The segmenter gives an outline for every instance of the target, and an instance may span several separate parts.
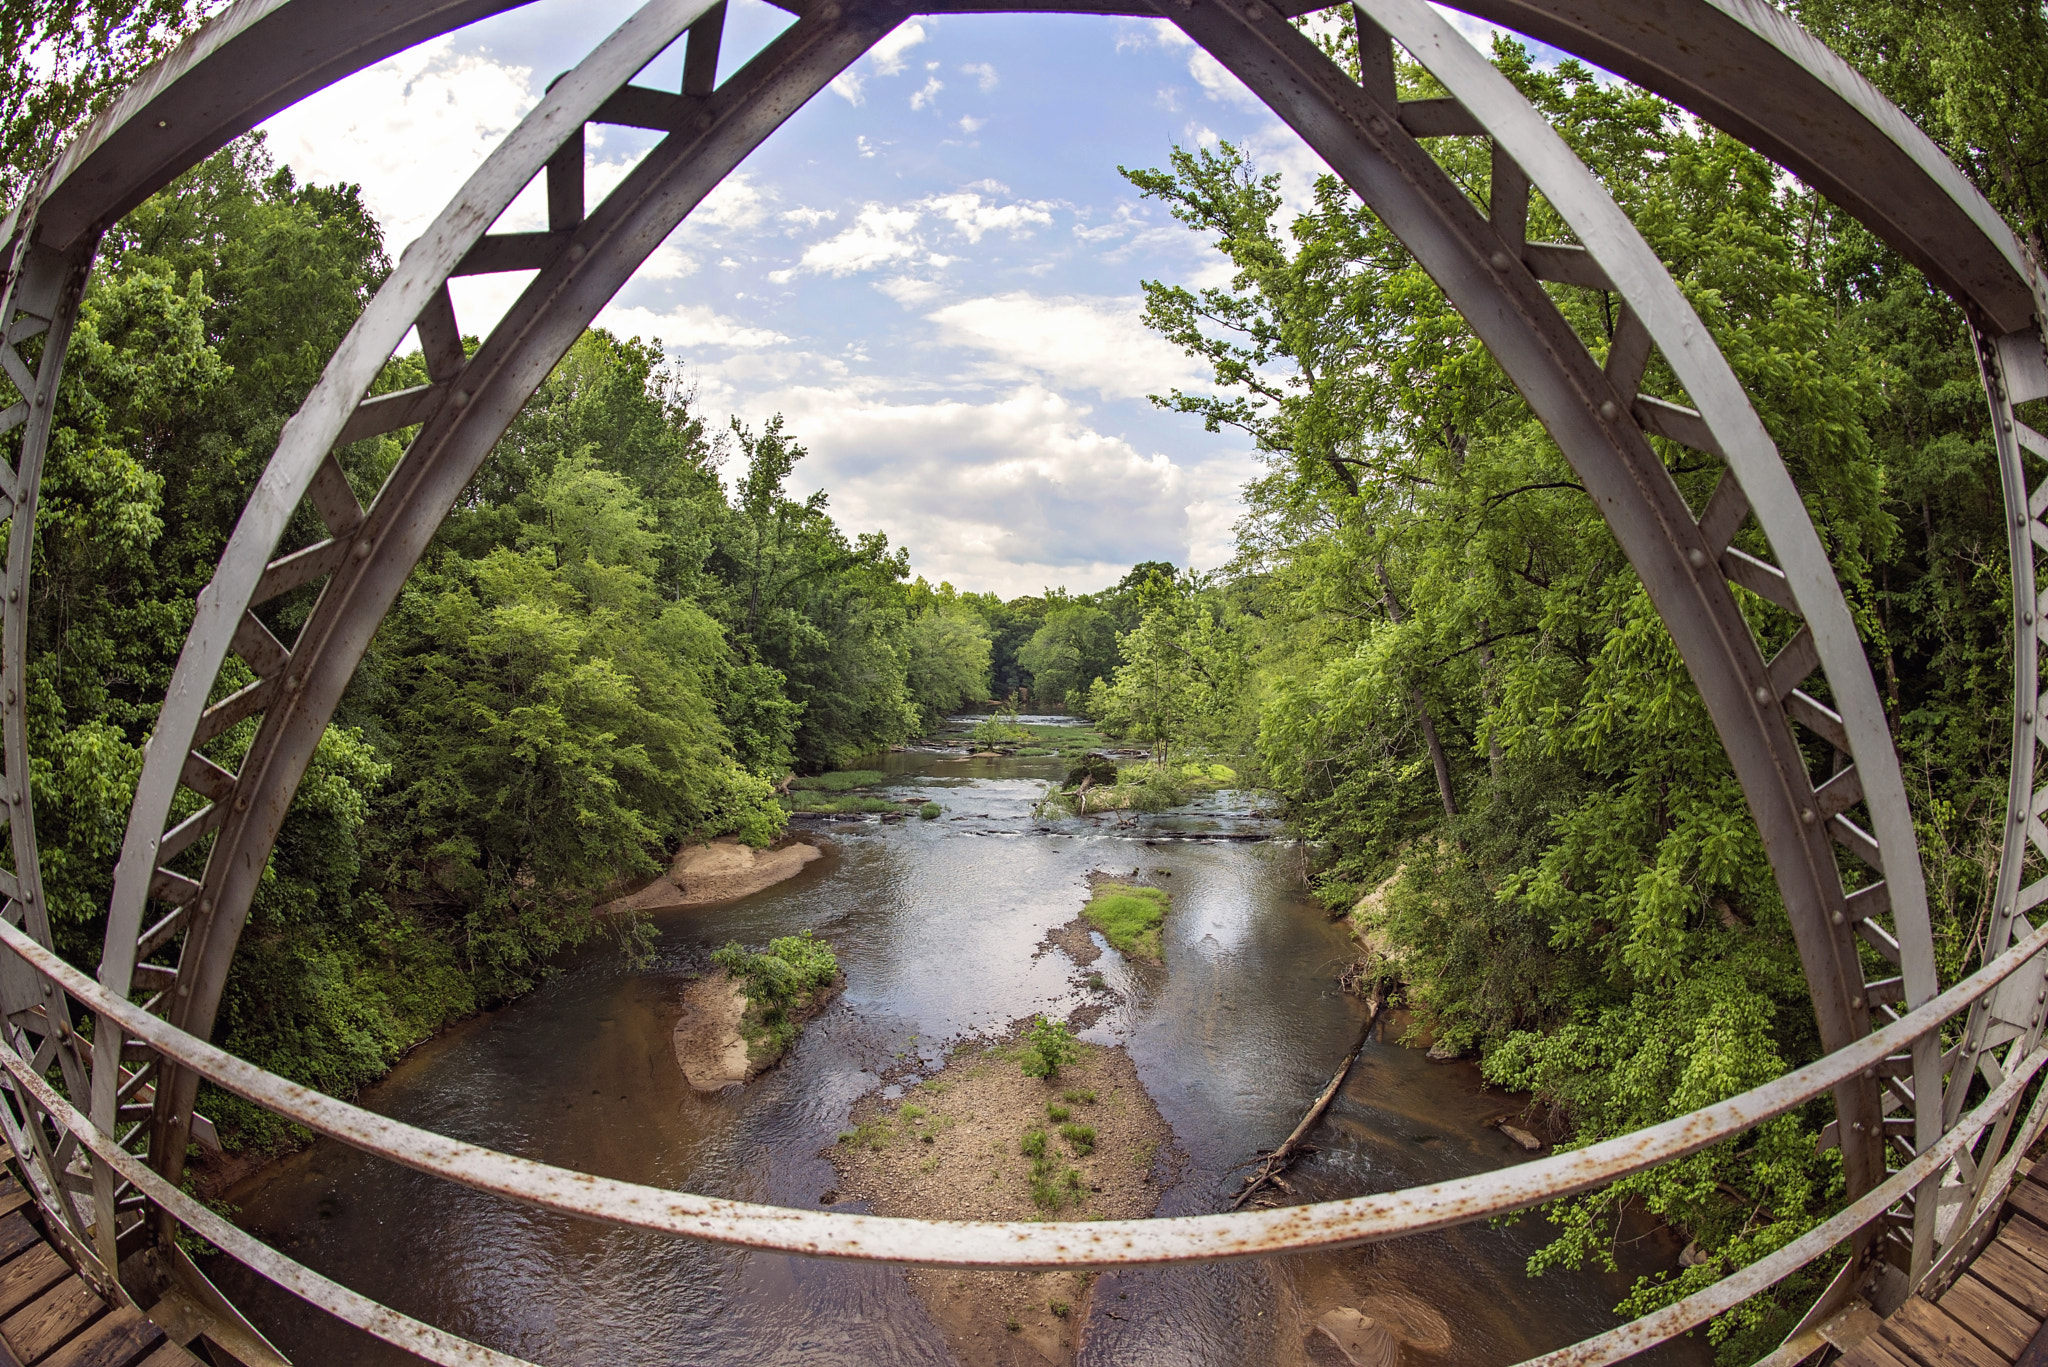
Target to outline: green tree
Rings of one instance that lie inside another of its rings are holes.
[[[1029,674],[1034,697],[1043,705],[1062,706],[1079,711],[1092,683],[1112,673],[1119,659],[1116,620],[1110,613],[1082,602],[1049,609],[1041,624],[1017,652],[1017,664]]]

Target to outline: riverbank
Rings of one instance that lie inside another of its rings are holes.
[[[608,903],[601,910],[605,913],[656,913],[713,906],[750,896],[795,876],[824,853],[814,844],[798,841],[767,850],[756,850],[728,836],[703,845],[687,845],[675,855],[668,871],[638,891]]]
[[[827,1154],[841,1178],[833,1203],[861,1202],[876,1214],[953,1220],[1140,1218],[1151,1214],[1158,1203],[1173,1137],[1123,1048],[1083,1044],[1080,1058],[1051,1079],[1028,1077],[1020,1070],[1013,1041],[958,1049],[943,1068],[893,1101],[874,1095],[855,1106],[851,1126]],[[965,1367],[1032,1367],[1073,1362],[1087,1313],[1092,1274],[1072,1271],[1030,1273],[913,1269],[905,1275]]]

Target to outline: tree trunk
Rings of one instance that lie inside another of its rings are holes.
[[[1487,621],[1481,618],[1478,624],[1482,642],[1478,648],[1478,656],[1483,670],[1482,696],[1490,712],[1494,701],[1491,650],[1484,642],[1490,631]],[[1501,777],[1502,751],[1496,735],[1490,730],[1488,739],[1489,767],[1492,778],[1497,782]]]
[[[1458,814],[1446,752],[1442,745],[1431,713],[1419,688],[1411,685],[1411,697],[1434,769],[1441,801],[1448,816],[1454,817]],[[1392,622],[1398,625],[1404,620],[1404,614],[1392,589],[1390,578],[1383,565],[1375,565],[1375,570],[1382,587],[1382,600]]]

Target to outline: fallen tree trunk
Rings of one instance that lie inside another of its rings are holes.
[[[1263,1157],[1257,1170],[1246,1177],[1244,1187],[1231,1202],[1230,1209],[1239,1209],[1253,1196],[1269,1186],[1292,1192],[1280,1175],[1303,1153],[1313,1149],[1303,1142],[1330,1105],[1367,1043],[1381,1004],[1377,990],[1369,1000],[1368,1013],[1356,1042],[1326,1086],[1315,1099],[1290,1135],[1278,1146]]]

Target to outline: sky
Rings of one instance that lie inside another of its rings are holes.
[[[925,578],[1009,597],[1057,586],[1093,591],[1145,559],[1210,570],[1232,557],[1240,487],[1259,470],[1248,440],[1157,409],[1146,396],[1204,389],[1208,373],[1142,324],[1141,280],[1201,287],[1229,278],[1213,245],[1137,194],[1117,168],[1164,167],[1172,149],[1234,142],[1282,179],[1290,203],[1303,206],[1323,163],[1224,69],[1164,21],[1070,15],[911,17],[777,131],[657,250],[596,320],[598,327],[663,343],[714,429],[734,417],[756,429],[777,412],[809,454],[790,479],[796,496],[822,488],[845,531],[883,530]],[[395,258],[546,88],[632,12],[621,0],[542,0],[401,54],[317,94],[265,124],[272,155],[306,181],[359,183]],[[720,63],[721,81],[794,20],[761,0],[730,0]],[[656,134],[608,127],[589,130],[586,176],[592,206],[654,142]],[[463,331],[484,334],[528,276],[461,278],[452,287]],[[538,182],[507,210],[500,231],[546,226]],[[680,41],[636,78],[644,86],[680,88]],[[1477,42],[1484,27],[1454,15]]]

